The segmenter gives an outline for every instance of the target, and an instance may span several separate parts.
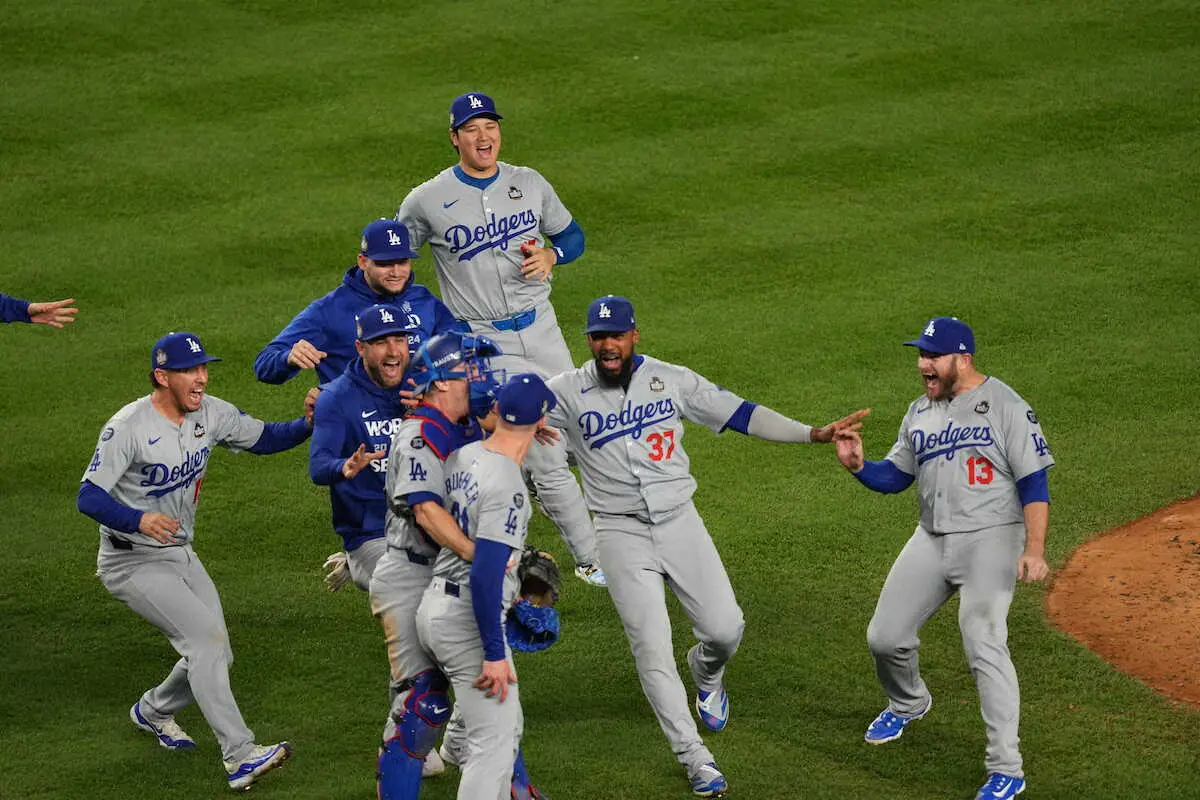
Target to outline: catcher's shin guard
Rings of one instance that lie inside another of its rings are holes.
[[[394,735],[384,741],[379,754],[377,780],[379,800],[415,800],[419,796],[423,761],[436,744],[441,729],[450,717],[451,705],[447,692],[448,682],[439,670],[429,670],[419,674],[398,692],[393,702]]]

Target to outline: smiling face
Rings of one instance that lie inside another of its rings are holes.
[[[209,378],[207,363],[186,369],[155,369],[153,374],[156,382],[155,396],[172,418],[180,418],[184,415],[200,409]]]
[[[397,333],[383,336],[367,341],[356,340],[356,349],[363,362],[364,368],[374,383],[382,388],[389,389],[399,386],[409,362],[408,334]]]
[[[632,373],[632,363],[635,346],[640,338],[638,329],[621,332],[598,331],[588,334],[589,345],[594,357],[598,375],[605,384],[612,386],[623,385]]]
[[[501,133],[499,121],[485,117],[475,117],[449,133],[451,141],[459,153],[460,158],[459,167],[471,177],[484,178],[494,175],[497,170],[497,161],[501,145]]]
[[[392,261],[375,261],[360,253],[358,257],[358,264],[369,287],[378,294],[385,295],[396,295],[402,293],[407,285],[412,272],[412,259],[403,259]]]

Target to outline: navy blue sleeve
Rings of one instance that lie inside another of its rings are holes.
[[[722,432],[726,429],[730,429],[743,434],[748,434],[748,426],[750,419],[757,404],[747,401],[742,403],[722,428]]]
[[[258,440],[247,451],[253,454],[262,455],[276,453],[295,447],[308,439],[311,433],[304,416],[293,420],[285,422],[264,422],[264,429]]]
[[[23,322],[27,323],[31,322],[28,311],[30,301],[23,300],[0,293],[0,320],[6,323],[17,322]]]
[[[288,363],[288,357],[291,349],[300,339],[305,339],[319,349],[324,349],[325,339],[324,327],[320,306],[315,301],[298,314],[257,356],[254,363],[255,377],[262,382],[272,384],[281,384],[295,376],[301,369]]]
[[[116,501],[108,492],[89,481],[84,481],[80,487],[77,498],[77,507],[79,511],[106,527],[123,532],[138,532],[143,512]]]
[[[549,237],[557,255],[557,265],[570,263],[583,254],[585,247],[585,237],[582,229],[573,218],[571,222],[564,230]]]
[[[470,333],[469,324],[459,321],[445,304],[434,296],[434,321],[432,331],[434,335],[449,332]]]
[[[512,551],[511,547],[493,540],[481,539],[476,541],[475,553],[470,572],[471,601],[483,646],[485,661],[497,661],[505,659],[506,651],[501,616],[503,585],[506,566]]]
[[[1016,483],[1017,489],[1022,506],[1035,502],[1050,502],[1047,469],[1042,469],[1027,476]]]
[[[912,484],[914,477],[896,467],[891,461],[885,459],[880,461],[865,460],[863,468],[854,475],[862,484],[875,491],[882,493],[897,493],[902,491]]]

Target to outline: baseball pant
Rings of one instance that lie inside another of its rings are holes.
[[[238,708],[230,686],[228,670],[233,658],[223,613],[216,588],[190,545],[163,548],[136,546],[130,551],[119,551],[102,544],[97,575],[108,592],[161,630],[181,657],[163,682],[146,692],[141,699],[143,712],[151,722],[161,722],[195,701],[218,739],[224,760],[237,763],[249,755],[255,741]]]
[[[594,564],[597,559],[594,527],[587,511],[578,482],[568,465],[566,444],[562,440],[552,445],[532,444],[524,464],[529,471],[546,514],[556,526],[578,564]],[[558,325],[553,306],[547,302],[538,306],[534,324],[520,331],[498,331],[488,322],[471,322],[472,331],[486,336],[496,342],[504,355],[492,359],[494,367],[506,369],[508,376],[524,372],[534,372],[546,379],[575,367]]]
[[[678,760],[692,773],[701,765],[715,760],[700,738],[687,693],[676,666],[664,588],[671,587],[688,617],[699,642],[688,661],[697,687],[711,692],[722,685],[725,666],[739,646],[745,622],[719,554],[694,505],[690,501],[668,520],[649,524],[631,516],[595,515],[600,563],[608,580],[608,589],[623,624],[644,691]]]
[[[387,544],[384,536],[362,542],[356,549],[347,552],[347,563],[353,583],[362,591],[369,591],[371,577],[379,561],[387,550]]]
[[[933,535],[919,525],[893,565],[883,587],[867,631],[868,644],[875,658],[878,679],[888,696],[892,712],[903,715],[920,714],[929,704],[931,695],[920,675],[918,657],[920,627],[957,591],[960,595],[959,624],[968,663],[976,681],[987,735],[986,771],[1023,776],[1018,734],[1019,716],[1019,686],[1007,644],[1007,615],[1016,582],[1016,565],[1025,543],[1024,525],[1010,525],[966,533]]]
[[[393,688],[398,687],[402,682],[437,666],[432,658],[420,644],[415,619],[424,593],[432,578],[432,565],[424,565],[410,561],[405,550],[387,547],[387,552],[379,561],[370,582],[371,612],[378,618],[384,630]],[[465,760],[465,730],[457,707],[446,727],[444,734],[444,745],[452,754],[464,753],[461,760]],[[395,721],[389,712],[382,737],[386,742],[396,735]],[[393,697],[392,711],[399,709],[404,701],[400,693]]]
[[[522,735],[523,719],[517,683],[509,683],[507,698],[502,702],[471,685],[481,672],[484,656],[468,588],[461,585],[459,598],[445,593],[443,580],[435,577],[426,591],[417,615],[417,627],[421,642],[434,658],[454,688],[456,705],[466,726],[466,757],[457,794],[458,800],[510,800],[513,768]],[[515,673],[510,651],[506,656]]]

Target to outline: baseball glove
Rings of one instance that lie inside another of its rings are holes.
[[[556,608],[561,582],[561,574],[552,555],[528,546],[522,554],[518,569],[518,576],[521,581],[520,596],[508,613],[506,633],[509,644],[514,651],[535,652],[547,649],[558,640],[560,633],[560,622]]]

